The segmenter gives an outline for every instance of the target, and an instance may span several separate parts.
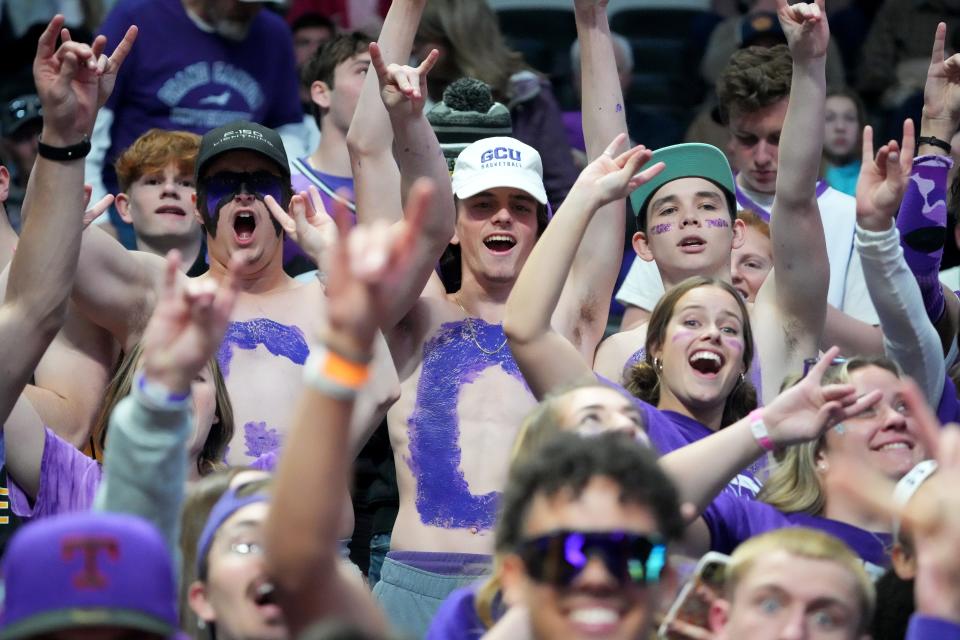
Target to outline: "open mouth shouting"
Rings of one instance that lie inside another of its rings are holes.
[[[486,237],[483,241],[484,244],[492,253],[500,255],[508,254],[513,248],[517,244],[517,240],[512,235],[502,234],[493,234]]]
[[[278,623],[282,622],[282,612],[279,605],[276,601],[274,585],[270,582],[263,578],[258,578],[247,588],[247,594],[259,611],[262,613],[269,623]]]
[[[721,370],[725,362],[725,358],[719,353],[709,350],[701,349],[696,351],[690,356],[688,361],[690,365],[699,376],[711,379],[716,378]]]
[[[233,229],[237,243],[241,246],[248,246],[253,242],[253,238],[257,223],[255,215],[251,212],[247,211],[240,211],[235,214],[233,222]]]

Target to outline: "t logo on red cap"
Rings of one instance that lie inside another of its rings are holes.
[[[63,540],[61,550],[64,561],[70,561],[81,554],[83,559],[83,565],[81,571],[74,575],[72,581],[74,587],[81,589],[101,589],[107,586],[107,577],[100,569],[97,561],[102,550],[110,560],[116,561],[120,555],[119,545],[115,537],[93,536],[84,536],[80,537],[70,537]]]

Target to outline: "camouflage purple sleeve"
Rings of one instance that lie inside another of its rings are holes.
[[[947,216],[946,197],[947,177],[953,161],[947,156],[922,156],[915,159],[896,223],[899,230],[905,258],[919,285],[928,317],[936,324],[944,312],[945,303],[939,279],[939,272],[945,240]]]

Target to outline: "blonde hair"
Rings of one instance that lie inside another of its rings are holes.
[[[732,603],[737,585],[744,579],[759,559],[779,551],[803,558],[833,562],[848,571],[855,579],[861,614],[857,632],[864,633],[873,619],[876,597],[873,583],[864,569],[862,560],[842,541],[822,531],[800,527],[786,527],[750,538],[736,548],[725,570],[725,585],[726,599]]]
[[[825,508],[826,498],[819,476],[816,471],[816,459],[818,454],[826,445],[825,435],[821,435],[817,440],[789,447],[777,458],[757,498],[785,513],[806,513],[812,515],[820,515]],[[886,369],[898,377],[902,375],[896,364],[886,358],[857,356],[835,366],[828,367],[823,377],[821,385],[849,383],[853,372],[859,369],[874,366]]]
[[[546,443],[562,431],[565,423],[564,414],[570,393],[581,389],[598,388],[617,392],[616,388],[602,384],[593,379],[586,379],[558,389],[549,394],[526,416],[521,425],[511,453],[511,467],[528,459]],[[503,554],[498,550],[494,555],[491,575],[477,591],[474,600],[474,607],[479,618],[488,630],[494,623],[494,602],[501,591],[501,575]]]

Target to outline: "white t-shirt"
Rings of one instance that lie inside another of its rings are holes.
[[[821,181],[817,186],[818,202],[824,228],[828,258],[831,268],[827,302],[852,317],[871,324],[878,324],[878,318],[866,288],[859,256],[854,249],[853,241],[856,221],[855,198],[831,188]],[[651,311],[664,293],[663,283],[655,262],[647,262],[636,256],[626,279],[616,295],[617,302]],[[773,198],[767,194],[758,194],[744,190],[738,184],[737,195],[738,204],[741,208],[752,209],[762,216],[769,217]]]

